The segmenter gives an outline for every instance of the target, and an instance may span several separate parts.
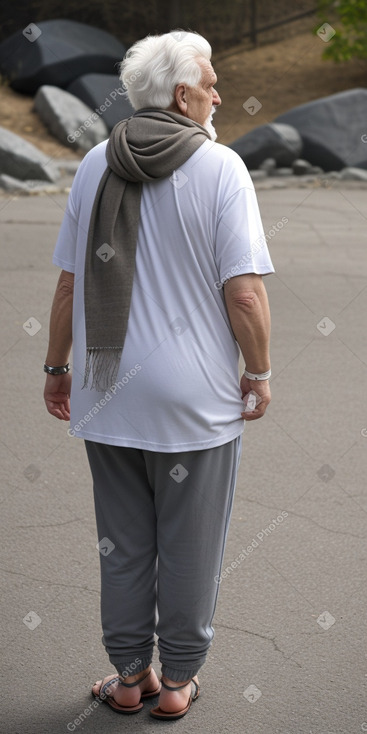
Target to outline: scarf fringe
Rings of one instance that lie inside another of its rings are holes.
[[[88,348],[87,350],[85,371],[82,389],[87,387],[91,378],[90,388],[100,392],[105,392],[109,389],[116,383],[122,354],[122,347],[103,347],[99,348]]]

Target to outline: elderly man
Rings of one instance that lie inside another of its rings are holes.
[[[119,714],[139,713],[145,699],[161,694],[150,715],[171,720],[184,716],[199,693],[197,673],[204,662],[214,634],[212,623],[218,592],[218,582],[232,506],[244,422],[262,417],[270,400],[269,307],[262,276],[274,271],[266,244],[252,181],[242,160],[231,150],[215,142],[212,114],[220,102],[208,41],[194,33],[175,32],[143,39],[131,47],[121,65],[121,78],[136,114],[116,124],[109,139],[91,150],[80,165],[72,187],[54,255],[54,263],[62,268],[52,307],[49,347],[44,368],[47,374],[44,396],[49,413],[70,423],[69,435],[83,437],[93,478],[101,568],[101,605],[103,642],[117,673],[97,682],[91,691]],[[151,664],[155,633],[163,672],[160,682]],[[239,382],[238,361],[240,349],[247,369]],[[73,340],[73,370],[72,387],[68,361]]]

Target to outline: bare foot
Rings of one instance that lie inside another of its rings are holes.
[[[113,698],[119,705],[129,707],[135,706],[139,704],[142,694],[156,690],[159,686],[159,682],[155,672],[150,666],[136,675],[129,676],[124,678],[124,682],[131,683],[144,678],[147,672],[150,670],[149,674],[142,682],[135,686],[130,688],[124,686],[119,682],[113,683],[109,688],[105,689],[105,693]],[[97,697],[103,684],[117,677],[117,673],[106,677],[102,680],[97,681],[92,688],[93,694]]]
[[[185,686],[185,687],[177,691],[170,691],[162,686],[159,699],[159,708],[168,713],[175,713],[180,711],[187,706],[191,693],[191,678]],[[173,681],[163,676],[162,679],[168,685],[175,688],[184,684],[186,681],[176,682],[178,681]],[[198,685],[199,683],[198,678],[196,675],[193,679]]]

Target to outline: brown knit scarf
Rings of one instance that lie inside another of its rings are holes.
[[[116,381],[126,334],[133,283],[142,186],[143,182],[148,182],[168,177],[184,163],[210,136],[203,126],[185,117],[175,113],[152,108],[138,111],[131,118],[118,122],[111,132],[106,151],[107,167],[100,181],[93,205],[89,227],[85,263],[85,278],[84,291],[87,353],[83,388],[87,386],[98,391],[107,391]]]

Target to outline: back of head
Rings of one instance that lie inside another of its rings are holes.
[[[120,77],[130,102],[135,110],[146,108],[155,108],[166,109],[170,107],[174,99],[174,91],[177,84],[184,83],[190,86],[196,86],[201,78],[202,70],[198,63],[199,57],[211,60],[211,46],[201,35],[192,32],[174,31],[162,35],[150,36],[138,41],[129,49],[120,65]]]

